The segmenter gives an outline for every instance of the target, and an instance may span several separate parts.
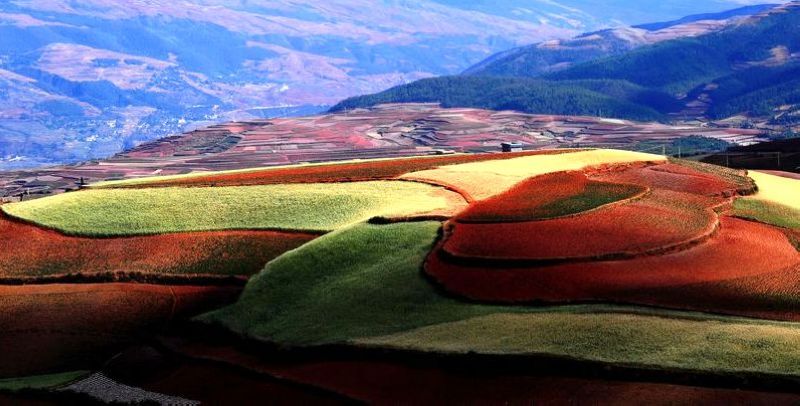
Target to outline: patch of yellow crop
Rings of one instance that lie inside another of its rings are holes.
[[[386,336],[352,340],[357,344],[385,348],[397,348],[440,353],[522,354],[543,354],[604,362],[720,372],[752,372],[800,375],[800,325],[796,323],[785,323],[749,320],[738,318],[704,318],[698,314],[684,313],[685,317],[671,317],[617,313],[599,313],[589,314],[554,312],[524,314],[500,313],[453,322],[438,324]]]
[[[756,183],[758,187],[758,193],[754,196],[746,198],[748,199],[755,199],[779,204],[796,210],[800,210],[800,180],[782,177],[754,171],[750,171],[748,174]]]
[[[331,231],[378,216],[387,217],[409,217],[432,214],[450,214],[464,208],[463,197],[439,187],[414,182],[394,181],[370,181],[345,183],[268,185],[224,187],[120,189],[91,189],[1,206],[8,215],[73,235],[102,236],[115,236],[157,234],[175,232],[247,229],[264,229],[314,231]]]
[[[503,192],[518,183],[528,178],[549,173],[572,170],[579,170],[593,166],[639,162],[662,162],[666,160],[664,156],[621,150],[590,150],[564,154],[527,156],[505,160],[497,160],[444,166],[436,169],[414,172],[402,176],[401,178],[418,180],[451,187],[476,200],[484,199]]]

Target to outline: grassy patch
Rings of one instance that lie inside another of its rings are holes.
[[[763,223],[781,227],[800,230],[800,210],[796,209],[769,201],[761,200],[757,198],[748,197],[737,199],[734,203],[734,215],[740,217],[755,220]]]
[[[793,323],[776,323],[749,321],[742,319],[705,319],[697,317],[668,318],[637,314],[587,314],[539,313],[535,314],[497,314],[421,328],[416,330],[383,337],[357,340],[360,344],[406,348],[428,351],[459,353],[468,352],[514,354],[546,354],[607,362],[725,372],[744,371],[800,375],[800,325]]]
[[[52,388],[62,386],[72,382],[88,374],[88,371],[72,371],[62,373],[43,375],[4,379],[0,379],[0,391],[8,391],[12,392],[24,390],[39,390]]]
[[[387,181],[327,184],[301,184],[206,188],[100,189],[63,194],[36,200],[2,206],[2,210],[12,216],[73,235],[104,236],[139,235],[174,232],[243,229],[265,229],[311,231],[329,231],[377,216],[403,216],[448,208],[454,200],[464,201],[456,194],[437,187],[409,182]]]
[[[438,222],[377,225],[362,224],[326,235],[280,257],[269,264],[263,272],[252,279],[236,304],[200,317],[202,321],[219,323],[232,330],[244,335],[287,344],[316,344],[345,341],[357,337],[381,335],[437,323],[457,320],[500,311],[514,311],[507,307],[468,304],[440,295],[422,274],[421,264],[432,246],[440,226]]]
[[[540,207],[541,218],[549,218],[579,213],[599,207],[608,204],[632,197],[643,192],[644,188],[631,185],[620,185],[590,182],[587,186],[583,193],[555,201]]]

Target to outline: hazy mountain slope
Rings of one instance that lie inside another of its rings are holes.
[[[648,24],[635,27],[621,27],[584,34],[571,39],[549,41],[522,47],[497,54],[467,69],[463,74],[472,75],[497,76],[522,76],[535,77],[543,74],[566,69],[577,64],[623,53],[642,46],[678,38],[697,36],[720,30],[742,18],[767,10],[775,5],[760,5],[739,8],[719,13],[709,13],[685,17],[681,19],[669,22]]]
[[[548,75],[553,79],[585,79],[598,78],[627,80],[644,86],[657,88],[677,93],[684,92],[716,78],[753,67],[779,66],[793,61],[800,50],[800,1],[780,7],[767,16],[750,18],[719,32],[691,38],[678,39],[640,48],[622,55],[585,63],[575,67]]]
[[[0,169],[104,157],[147,140],[183,131],[207,123],[297,113],[317,112],[347,96],[377,91],[428,76],[456,73],[490,54],[529,41],[570,35],[573,31],[560,25],[533,22],[450,7],[429,1],[376,3],[363,0],[306,1],[286,0],[263,2],[227,0],[138,1],[98,0],[18,0],[0,3],[0,69],[7,73],[0,77]]]
[[[474,98],[458,97],[458,105],[491,108],[515,106],[526,112],[541,113],[599,114],[596,103],[601,103],[606,96],[628,104],[623,108],[614,107],[602,109],[602,114],[613,117],[642,119],[655,118],[640,115],[644,111],[675,114],[689,118],[705,114],[715,118],[746,112],[763,115],[782,105],[798,103],[796,64],[800,56],[800,2],[793,2],[732,23],[720,30],[696,36],[684,37],[642,46],[615,56],[602,58],[546,75],[536,82],[536,87],[527,94],[520,92],[510,93],[494,92],[491,86],[498,86],[497,81],[512,83],[527,72],[492,78],[485,76],[463,76],[440,82],[422,81],[417,84],[402,86],[377,95],[347,100],[335,108],[369,106],[375,102],[408,101],[453,101],[453,94],[464,95],[460,89],[471,82],[492,98],[479,93]],[[602,40],[611,50],[616,45],[613,41]],[[700,108],[690,107],[697,100],[704,100]],[[602,87],[586,87],[586,83],[603,83]],[[619,89],[626,89],[637,88],[636,92],[625,91],[620,95]],[[549,93],[557,93],[559,97],[551,97]]]
[[[610,117],[623,117],[640,120],[665,120],[664,115],[653,107],[646,106],[640,103],[644,99],[653,100],[653,105],[660,105],[668,110],[671,99],[668,95],[655,93],[627,82],[598,80],[553,82],[531,78],[476,77],[454,76],[425,79],[406,85],[399,86],[376,94],[348,99],[331,108],[332,112],[385,103],[438,102],[444,107],[476,107],[500,110],[513,110],[543,114],[574,115],[594,115]]]
[[[0,82],[0,169],[98,158],[149,140],[214,122],[319,111],[348,96],[371,93],[425,77],[456,74],[498,51],[616,25],[668,20],[690,13],[719,11],[733,3],[715,0],[679,1],[666,7],[653,0],[636,2],[614,1],[603,3],[575,0],[515,0],[459,2],[448,0],[401,1],[333,0],[324,2],[308,0],[83,0],[13,0],[0,2],[0,69],[17,77]]]

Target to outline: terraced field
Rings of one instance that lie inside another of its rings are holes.
[[[616,150],[579,150],[501,155],[464,155],[340,163],[189,175],[97,184],[84,190],[0,207],[0,307],[6,308],[0,327],[15,334],[11,343],[20,353],[65,340],[73,359],[80,359],[83,351],[112,346],[135,332],[156,331],[175,320],[191,317],[198,331],[230,334],[266,351],[339,349],[370,354],[374,351],[425,356],[542,359],[627,370],[658,371],[667,381],[689,373],[724,380],[742,374],[760,379],[798,379],[800,332],[800,232],[799,181]],[[63,372],[62,353],[43,351],[33,364],[15,358],[0,369],[0,378]]]

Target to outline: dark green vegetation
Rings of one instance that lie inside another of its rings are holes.
[[[471,305],[441,295],[422,274],[421,264],[432,247],[440,226],[437,221],[386,225],[359,225],[326,235],[280,257],[269,264],[265,270],[250,281],[246,290],[236,304],[201,317],[203,321],[217,323],[245,336],[294,345],[340,342],[354,338],[388,334],[427,325],[463,319],[513,309],[499,306]]]
[[[501,55],[479,69],[467,71],[472,75],[486,75],[499,77],[465,76],[425,80],[394,88],[378,94],[349,99],[335,106],[333,111],[390,102],[440,102],[444,105],[516,110],[546,114],[596,115],[643,120],[667,120],[663,114],[678,111],[678,99],[687,93],[690,100],[705,92],[709,92],[713,102],[708,115],[714,118],[724,117],[744,112],[761,115],[770,114],[776,106],[800,102],[797,74],[800,65],[795,61],[800,41],[800,8],[790,8],[783,12],[772,13],[720,31],[692,38],[682,38],[642,47],[612,56],[589,55],[597,58],[548,75],[537,66],[555,61],[536,54],[516,55]],[[521,78],[535,76],[541,79],[529,83]],[[714,83],[714,87],[705,90],[707,85]],[[571,55],[560,55],[568,60]]]
[[[649,90],[624,81],[588,80],[553,82],[540,79],[466,76],[453,76],[427,79],[396,87],[380,93],[348,99],[331,108],[332,112],[387,103],[410,102],[439,102],[444,107],[472,107],[499,110],[514,110],[532,113],[571,115],[595,115],[630,118],[640,120],[665,120],[663,112],[675,107],[675,101],[665,93]]]
[[[65,385],[87,375],[90,371],[72,371],[61,373],[16,378],[0,379],[0,391],[15,392],[25,390],[30,390],[47,389]]]

